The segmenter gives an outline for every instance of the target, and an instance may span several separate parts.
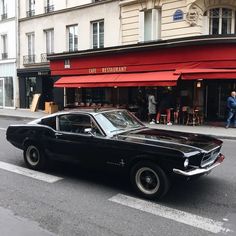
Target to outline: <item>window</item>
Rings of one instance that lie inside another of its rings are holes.
[[[27,33],[28,45],[28,62],[30,63],[34,63],[35,61],[35,34],[33,33],[29,33],[28,35]]]
[[[67,34],[68,46],[68,50],[70,51],[74,51],[78,50],[78,26],[76,25],[72,25],[74,26],[68,26],[67,29]]]
[[[102,132],[101,131],[92,119],[88,115],[84,115],[66,114],[68,115],[63,115],[59,117],[59,130],[61,131],[74,133],[81,134],[87,134],[89,133],[85,130],[87,129],[91,129],[91,133],[96,136],[103,136]]]
[[[48,13],[54,11],[54,9],[53,0],[45,0],[45,13]]]
[[[6,0],[1,0],[1,20],[7,19],[7,9]]]
[[[8,58],[7,47],[7,35],[5,34],[3,35],[1,35],[1,47],[2,59],[7,59]]]
[[[35,15],[35,0],[28,0],[28,6],[27,17],[30,17]]]
[[[139,41],[147,41],[156,40],[160,38],[161,28],[161,14],[160,9],[149,9],[151,10],[141,11],[140,13],[140,17],[139,21],[140,25],[139,27],[140,31],[140,37]]]
[[[49,117],[51,118],[46,118],[42,119],[41,124],[44,125],[48,126],[55,130],[56,130],[56,117]]]
[[[104,46],[104,21],[98,21],[96,22],[92,22],[92,34],[93,32],[92,39],[92,46],[94,49],[97,48],[103,48]]]
[[[48,54],[52,54],[54,51],[54,30],[52,29],[48,29],[50,30],[45,30],[46,44],[46,53]]]
[[[205,16],[208,16],[209,24],[209,33],[210,35],[229,34],[234,34],[235,32],[235,11],[231,10],[233,9],[225,8],[216,8],[208,10],[205,14]]]

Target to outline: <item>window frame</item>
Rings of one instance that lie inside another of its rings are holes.
[[[45,35],[46,51],[47,54],[51,54],[54,53],[54,28],[50,28],[52,29],[48,29],[44,30]]]
[[[69,52],[78,51],[78,24],[73,24],[75,25],[70,25],[66,26],[67,44],[67,49]],[[70,42],[71,38],[70,40],[70,33],[72,33],[72,42]],[[72,32],[70,32],[70,29],[72,29]]]
[[[92,21],[91,24],[91,37],[92,41],[91,46],[92,49],[104,48],[105,34],[105,24],[104,19],[100,19],[102,20]],[[98,27],[97,28],[97,34],[94,34],[94,26]],[[101,28],[100,24],[103,23],[103,32],[101,32]],[[94,37],[96,37],[97,45],[94,44]],[[100,38],[101,36],[102,34],[103,41],[101,42]]]
[[[225,6],[222,6],[218,7],[214,7],[210,8],[206,11],[204,15],[207,16],[208,32],[209,35],[224,35],[222,34],[223,26],[223,9],[231,10],[232,14],[231,23],[230,21],[231,26],[230,33],[225,34],[227,35],[234,34],[236,33],[236,9],[235,9],[231,7]],[[214,10],[215,9],[219,9],[219,17],[216,19],[219,19],[218,28],[218,32],[217,34],[213,34],[213,20],[214,18],[210,16],[212,10]]]

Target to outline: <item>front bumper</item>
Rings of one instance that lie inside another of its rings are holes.
[[[222,163],[225,158],[226,157],[222,154],[219,154],[219,155],[216,160],[211,166],[204,168],[200,168],[192,170],[186,171],[181,170],[179,169],[175,169],[174,167],[173,171],[174,173],[185,176],[189,177],[199,175],[206,174],[208,173],[213,169]]]

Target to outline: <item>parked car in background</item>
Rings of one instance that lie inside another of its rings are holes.
[[[77,162],[89,166],[95,166],[102,169],[107,168],[126,172],[135,191],[143,197],[151,199],[157,199],[163,197],[167,192],[173,179],[179,176],[190,178],[206,174],[222,163],[224,157],[220,152],[222,145],[222,141],[209,136],[179,132],[169,131],[147,127],[134,116],[126,110],[114,109],[116,110],[83,110],[62,112],[47,116],[33,121],[27,124],[17,125],[10,125],[7,130],[6,135],[7,140],[15,146],[23,150],[24,159],[27,166],[32,169],[37,170],[44,168],[49,159]]]

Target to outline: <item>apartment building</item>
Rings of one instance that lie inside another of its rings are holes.
[[[17,104],[18,96],[18,86],[16,74],[16,54],[17,56],[16,39],[17,35],[16,34],[17,25],[16,10],[16,4],[15,0],[1,0],[0,3],[0,108],[13,108],[19,105]]]
[[[51,75],[50,65],[46,55],[58,53],[69,53],[73,55],[78,51],[87,50],[120,45],[121,36],[120,35],[119,2],[108,0],[104,1],[88,0],[59,0],[61,1],[51,0],[28,0],[24,1],[19,1],[19,66],[17,73],[19,78],[20,96],[20,106],[28,108],[32,102],[33,94],[37,93],[41,93],[39,108],[44,109],[44,101],[51,101],[56,97],[64,98],[64,90],[53,91],[53,79]],[[64,62],[69,64],[69,61]]]

